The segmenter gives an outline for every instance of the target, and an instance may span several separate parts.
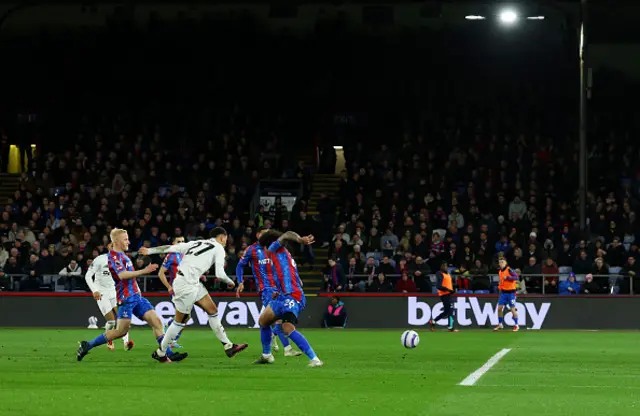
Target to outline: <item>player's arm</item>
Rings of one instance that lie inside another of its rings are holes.
[[[110,270],[113,276],[119,280],[127,280],[136,278],[140,276],[147,275],[156,271],[159,265],[152,263],[150,264],[143,269],[136,271],[124,271],[118,272],[116,265],[114,260],[110,257],[108,262]]]
[[[228,277],[224,269],[225,261],[225,252],[222,246],[219,245],[214,248],[214,254],[215,274],[216,278],[217,278],[225,283],[229,286],[233,287],[235,284],[232,279]]]
[[[92,263],[88,269],[87,273],[85,275],[85,280],[88,286],[92,293],[99,292],[98,288],[94,281],[95,271]]]
[[[237,267],[236,268],[236,274],[237,282],[239,285],[243,283],[243,277],[244,269],[249,263],[249,261],[251,257],[251,249],[248,248],[245,252],[245,253],[238,263]]]
[[[287,241],[292,241],[300,244],[311,245],[314,241],[314,237],[311,235],[303,237],[296,233],[292,231],[287,231],[279,237],[278,241],[282,246]]]
[[[504,279],[506,280],[513,281],[517,281],[519,280],[519,276],[518,275],[513,269],[509,268],[508,267],[509,275]]]
[[[168,281],[166,277],[166,272],[167,272],[170,265],[171,259],[174,256],[168,255],[165,259],[162,266],[159,269],[158,276],[163,285],[167,288],[168,292],[172,290],[171,286]]]
[[[185,254],[192,246],[194,242],[186,242],[173,245],[165,245],[151,248],[141,247],[138,251],[139,254],[146,255],[161,254],[172,253],[176,253]]]

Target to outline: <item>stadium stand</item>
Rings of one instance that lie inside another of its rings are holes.
[[[142,29],[116,13],[108,21],[107,29],[40,33],[35,51],[20,49],[34,40],[24,38],[2,52],[22,68],[37,66],[48,73],[28,86],[11,86],[6,93],[15,106],[5,112],[2,148],[3,172],[0,185],[3,286],[5,290],[83,290],[81,279],[59,278],[57,288],[49,276],[75,273],[74,260],[84,272],[91,258],[105,250],[105,235],[113,225],[129,229],[134,248],[165,243],[179,232],[196,239],[216,224],[227,227],[231,235],[227,268],[233,268],[256,227],[266,222],[276,228],[302,230],[317,234],[319,242],[310,252],[297,252],[307,290],[417,290],[431,293],[433,265],[446,258],[458,278],[459,289],[483,293],[495,289],[495,255],[500,251],[523,273],[521,292],[556,292],[570,273],[576,273],[585,290],[629,293],[629,280],[616,277],[636,273],[638,230],[635,215],[638,205],[635,131],[618,130],[616,122],[622,113],[607,95],[594,99],[593,138],[589,150],[589,232],[578,229],[575,191],[577,182],[576,115],[565,110],[575,104],[575,92],[565,86],[576,82],[573,64],[545,36],[515,63],[500,48],[505,43],[491,34],[473,37],[478,44],[494,42],[490,60],[479,60],[467,33],[444,34],[407,32],[386,37],[383,45],[377,36],[341,37],[341,27],[328,27],[304,38],[282,33],[270,38],[251,16],[164,20],[151,15]],[[283,180],[301,181],[296,202],[264,205],[258,192],[262,183],[281,184]],[[144,258],[135,264],[140,267],[161,258]],[[381,270],[389,285],[375,282]],[[157,282],[149,281],[147,290],[159,289]],[[19,153],[31,155],[21,166]],[[11,284],[6,275],[22,275]],[[438,54],[438,62],[421,58]]]

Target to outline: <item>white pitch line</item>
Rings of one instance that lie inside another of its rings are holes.
[[[472,386],[486,373],[502,359],[505,355],[511,351],[511,349],[503,349],[497,353],[493,356],[483,365],[471,374],[461,382],[457,385],[464,386]]]

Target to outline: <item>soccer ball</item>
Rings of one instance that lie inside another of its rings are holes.
[[[89,323],[88,328],[91,329],[98,329],[97,325],[98,321],[97,317],[91,316],[88,321]]]
[[[418,333],[412,330],[407,330],[402,334],[401,338],[401,342],[404,347],[408,349],[411,349],[416,347],[419,343],[420,339]]]

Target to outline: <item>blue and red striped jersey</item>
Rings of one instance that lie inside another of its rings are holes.
[[[261,292],[266,288],[276,288],[277,286],[273,268],[273,264],[269,254],[256,242],[247,248],[236,269],[236,275],[239,284],[243,282],[243,269],[248,265],[251,267],[256,283],[259,292]]]
[[[177,273],[179,265],[184,255],[180,253],[168,253],[165,258],[163,262],[162,267],[168,270],[166,276],[170,285],[172,285]]]
[[[120,273],[127,271],[134,271],[133,265],[126,253],[110,250],[108,254],[108,266],[115,284],[118,301],[121,302],[134,295],[140,294],[140,290],[138,286],[135,278],[131,279],[125,279],[123,280],[119,278]]]
[[[304,301],[303,285],[299,275],[295,261],[288,250],[278,241],[270,245],[268,250],[271,257],[276,274],[276,280],[279,291],[284,295],[288,295],[300,302]]]

